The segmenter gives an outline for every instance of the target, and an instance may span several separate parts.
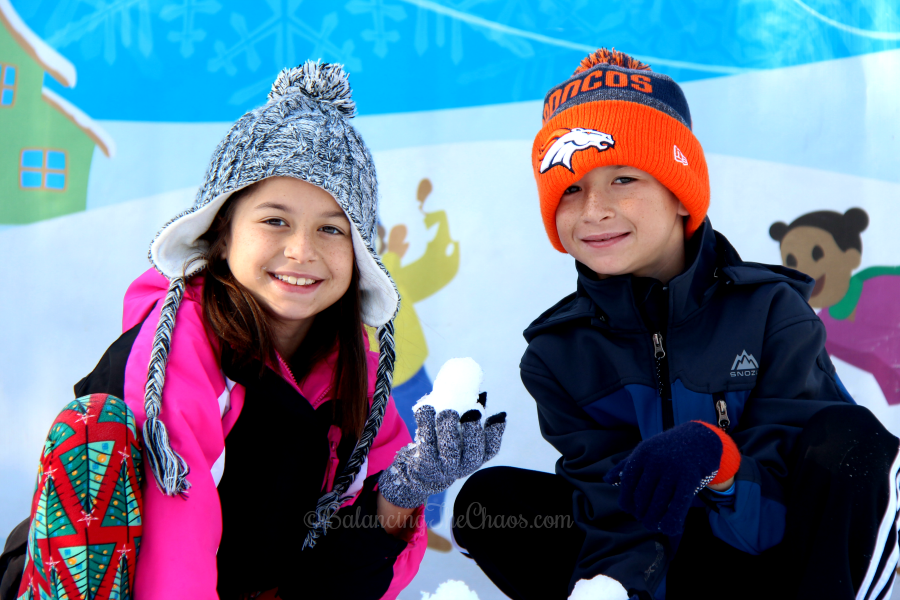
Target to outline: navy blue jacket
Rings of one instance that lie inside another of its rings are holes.
[[[615,578],[631,591],[653,592],[660,586],[679,540],[649,530],[618,507],[618,489],[603,482],[603,476],[641,441],[684,421],[699,420],[719,425],[716,403],[725,401],[729,433],[742,451],[742,463],[730,496],[704,490],[694,503],[707,509],[712,530],[718,538],[747,553],[756,554],[781,542],[785,524],[783,489],[788,474],[787,459],[799,433],[813,413],[834,403],[854,402],[844,389],[824,348],[826,329],[806,301],[814,283],[809,277],[785,267],[743,262],[731,244],[706,221],[687,246],[688,268],[665,287],[657,281],[624,275],[600,280],[580,263],[577,290],[544,313],[523,333],[529,345],[520,363],[522,381],[536,401],[542,436],[562,453],[555,470],[576,487],[573,499],[576,523],[587,533],[571,583],[602,573]],[[661,349],[653,345],[655,332],[661,339]]]

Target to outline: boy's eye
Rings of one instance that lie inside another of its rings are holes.
[[[625,184],[630,183],[630,182],[635,180],[635,178],[626,176],[622,176],[624,177],[619,177],[614,180],[614,183]]]
[[[571,185],[573,186],[570,186],[564,190],[563,195],[566,195],[574,193],[581,191],[580,187],[576,185]]]
[[[326,225],[320,228],[320,230],[326,233],[334,235],[339,235],[344,233],[341,230],[334,226]]]

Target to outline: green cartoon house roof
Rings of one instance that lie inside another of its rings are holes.
[[[75,87],[76,71],[72,64],[43,41],[23,22],[8,0],[0,0],[0,89],[0,224],[24,224],[85,210],[88,179],[95,146],[109,158],[115,154],[115,144],[109,135],[82,111],[43,84],[45,72],[66,87]]]

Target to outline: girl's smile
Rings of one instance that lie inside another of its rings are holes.
[[[298,275],[291,273],[269,273],[269,275],[281,283],[286,285],[286,291],[298,293],[309,293],[318,288],[318,286],[323,280],[312,277],[304,274]]]

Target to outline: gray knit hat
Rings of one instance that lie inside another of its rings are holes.
[[[166,223],[151,244],[149,256],[154,267],[171,281],[154,340],[145,399],[146,421],[143,432],[149,465],[161,490],[168,495],[184,494],[188,489],[188,465],[171,449],[165,427],[158,418],[168,350],[185,279],[205,268],[206,243],[200,240],[229,196],[239,190],[269,177],[286,176],[306,181],[332,194],[352,224],[353,249],[360,276],[361,318],[365,324],[379,328],[380,356],[374,398],[364,431],[342,474],[335,481],[334,490],[322,497],[317,508],[319,520],[307,541],[310,546],[343,501],[342,497],[357,474],[379,429],[391,388],[394,358],[392,321],[399,308],[399,296],[395,284],[374,250],[377,215],[377,183],[372,155],[348,120],[356,114],[348,79],[341,65],[308,61],[302,66],[281,71],[273,85],[266,104],[245,114],[234,124],[216,149],[192,208]]]
[[[191,209],[174,218],[160,231],[150,247],[150,261],[168,279],[193,275],[204,267],[205,244],[199,238],[207,231],[218,211],[232,193],[274,175],[292,177],[306,181],[330,193],[345,212],[353,225],[353,245],[359,270],[363,321],[370,326],[379,327],[391,319],[397,311],[399,297],[393,281],[374,251],[377,214],[377,186],[374,162],[362,139],[349,122],[356,112],[347,76],[340,65],[309,61],[301,67],[283,70],[276,79],[265,105],[247,113],[234,124],[214,152],[202,186]]]

